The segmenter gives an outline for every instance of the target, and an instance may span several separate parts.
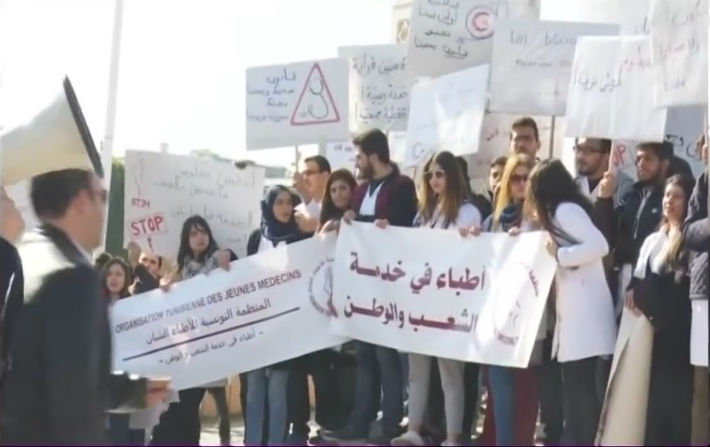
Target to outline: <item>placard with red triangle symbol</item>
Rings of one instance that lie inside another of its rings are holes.
[[[323,124],[328,123],[336,123],[340,121],[340,116],[333,98],[322,71],[318,63],[314,64],[304,84],[303,90],[300,94],[292,115],[290,123],[294,126]]]

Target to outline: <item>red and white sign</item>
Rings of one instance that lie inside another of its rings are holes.
[[[247,69],[246,102],[246,137],[247,149],[260,149],[318,143],[324,141],[336,141],[348,138],[348,61],[344,59],[326,59],[328,60],[297,62],[289,64],[258,67]]]

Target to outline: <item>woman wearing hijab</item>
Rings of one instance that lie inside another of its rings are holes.
[[[289,369],[293,367],[293,361],[286,361],[246,373],[247,384],[245,445],[277,445],[284,444],[287,438]],[[274,186],[267,193],[261,204],[262,210],[262,220],[260,228],[254,231],[249,238],[247,245],[248,256],[274,249],[283,244],[288,244],[302,240],[310,236],[302,232],[295,218],[295,207],[300,201],[297,195],[284,186]]]

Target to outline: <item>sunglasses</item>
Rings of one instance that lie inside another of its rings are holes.
[[[525,183],[527,182],[529,177],[525,175],[511,175],[510,179],[512,183]]]
[[[431,172],[426,172],[425,175],[426,178],[429,179],[433,177],[439,179],[440,179],[444,178],[446,174],[445,173],[444,171],[429,171]]]

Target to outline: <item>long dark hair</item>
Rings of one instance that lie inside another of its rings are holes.
[[[210,226],[204,218],[198,215],[187,218],[182,227],[179,247],[177,259],[178,263],[178,271],[182,272],[189,257],[199,262],[203,262],[218,250],[218,246],[214,239]],[[198,256],[193,253],[190,247],[189,241],[190,233],[193,228],[203,231],[207,234],[209,241],[205,252]]]
[[[420,183],[418,192],[419,198],[419,212],[422,222],[427,222],[432,219],[438,203],[440,203],[441,207],[441,214],[447,226],[455,221],[458,215],[460,208],[468,198],[468,192],[459,163],[454,155],[448,151],[441,151],[430,158],[424,168],[424,175]],[[435,163],[444,171],[446,178],[446,188],[441,198],[437,198],[432,189],[429,181],[432,174],[430,171],[431,167]]]
[[[348,169],[339,169],[333,172],[332,172],[327,181],[325,188],[325,194],[322,201],[320,219],[320,226],[333,219],[340,219],[347,210],[339,209],[335,204],[331,196],[330,189],[333,184],[337,181],[343,181],[348,185],[352,193],[355,189],[357,185],[354,175]]]
[[[124,284],[119,294],[119,299],[125,298],[130,296],[129,287],[132,282],[132,277],[131,270],[127,263],[120,258],[114,257],[105,262],[100,272],[101,290],[104,298],[109,298],[110,294],[107,285],[108,272],[112,266],[117,265],[123,269],[125,278]]]
[[[563,230],[553,225],[553,218],[558,206],[563,203],[573,203],[579,205],[592,219],[592,204],[583,194],[569,172],[558,159],[540,161],[530,175],[525,202],[525,217],[536,219],[542,228],[555,237],[574,244],[578,242]]]

